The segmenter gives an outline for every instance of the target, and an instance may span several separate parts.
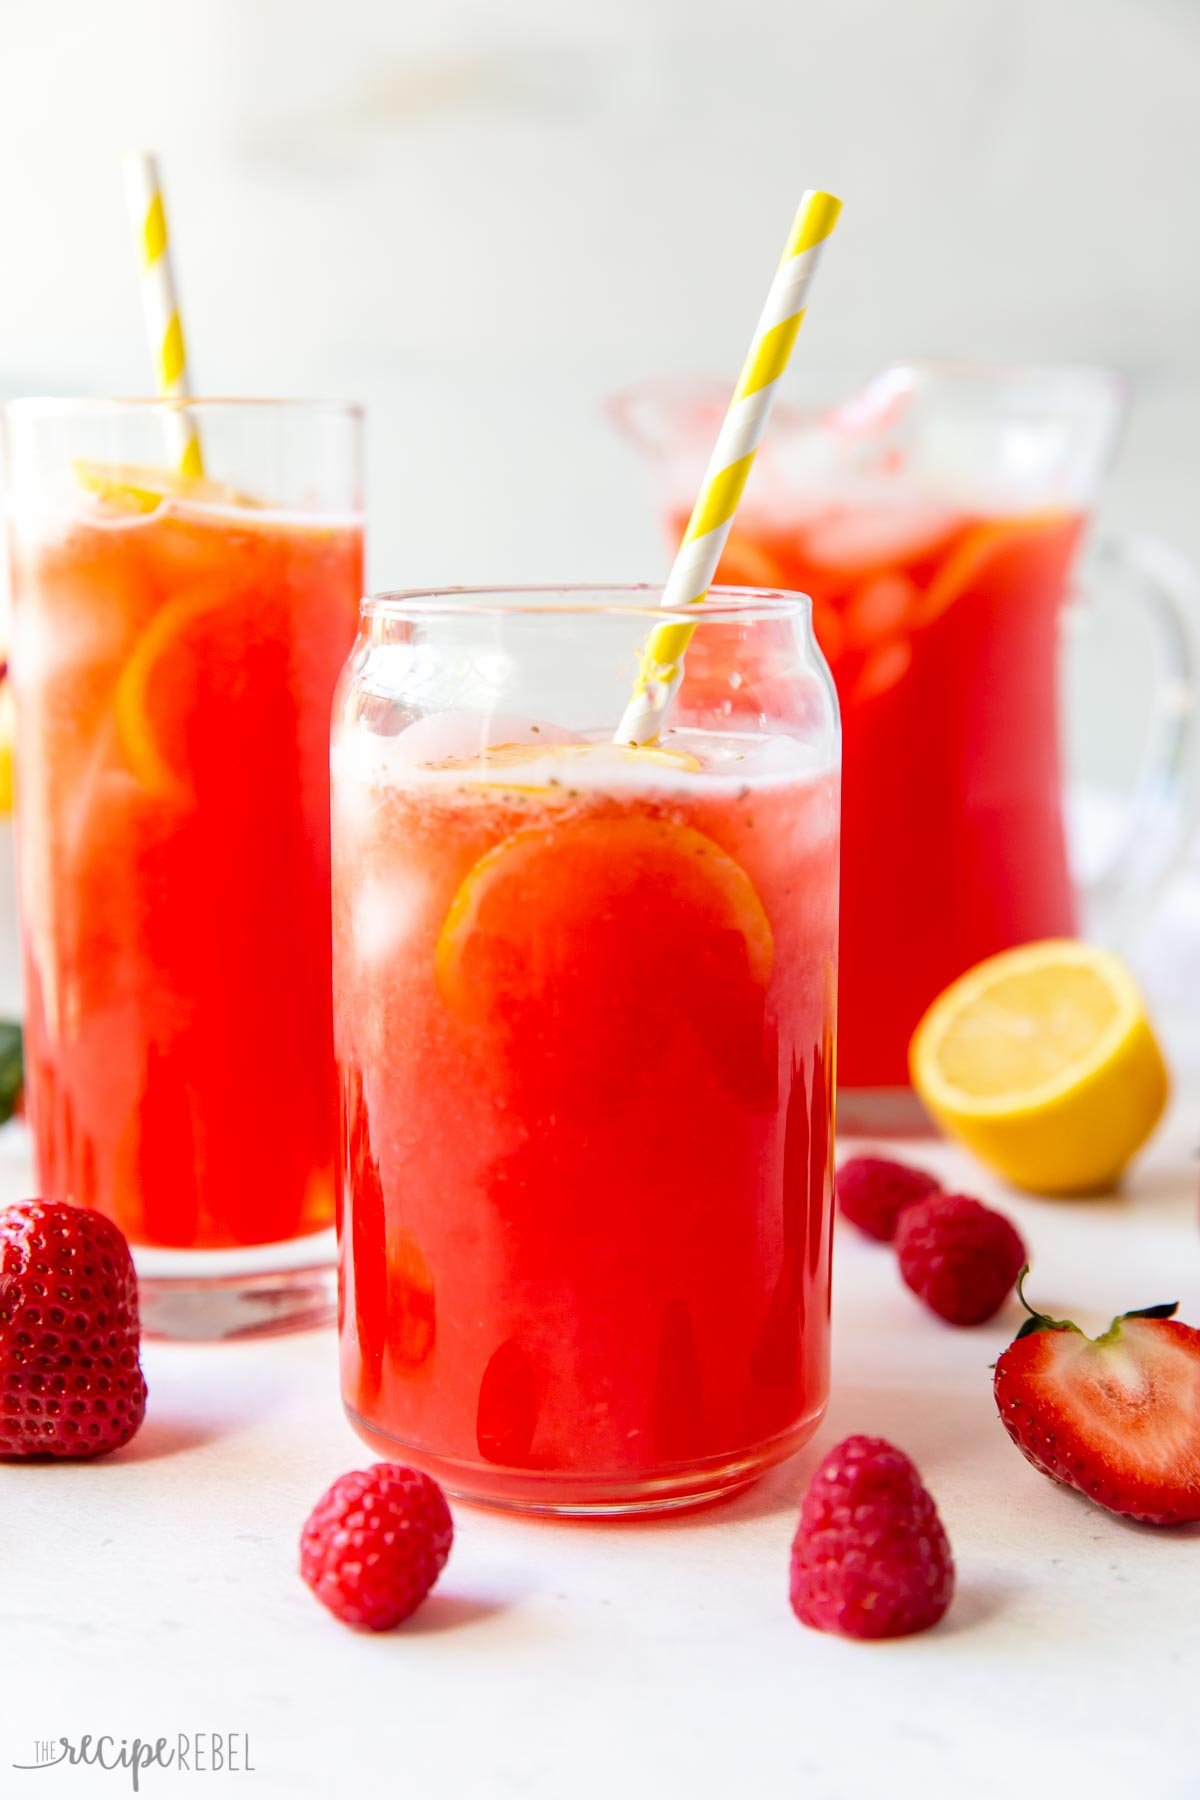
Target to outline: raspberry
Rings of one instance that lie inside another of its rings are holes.
[[[990,1320],[1005,1302],[1028,1258],[1023,1240],[1007,1218],[976,1200],[960,1194],[936,1194],[905,1210],[898,1223],[895,1242],[902,1279],[932,1310],[948,1322],[964,1327]]]
[[[797,1619],[810,1626],[861,1640],[906,1636],[936,1624],[945,1613],[954,1591],[954,1566],[949,1544],[935,1505],[908,1456],[884,1440],[860,1435],[848,1438],[834,1448],[819,1465],[805,1494],[791,1554],[790,1600]]]
[[[410,1616],[420,1605],[440,1575],[449,1555],[453,1536],[452,1518],[440,1486],[425,1474],[405,1466],[379,1462],[368,1469],[344,1474],[321,1497],[305,1524],[300,1541],[300,1575],[320,1601],[342,1622],[378,1631],[390,1629]]]
[[[119,1448],[133,1437],[145,1416],[146,1388],[139,1361],[140,1336],[136,1277],[127,1243],[116,1225],[95,1211],[60,1202],[28,1200],[0,1210],[0,1457],[90,1458]]]
[[[893,1238],[900,1213],[904,1208],[940,1190],[940,1184],[934,1176],[918,1168],[877,1157],[859,1156],[848,1160],[837,1170],[835,1186],[841,1212],[866,1235],[881,1241],[889,1241]]]

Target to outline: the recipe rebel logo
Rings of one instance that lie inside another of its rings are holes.
[[[127,1773],[133,1793],[141,1792],[141,1776],[152,1768],[202,1774],[223,1773],[255,1773],[248,1733],[195,1732],[161,1736],[153,1740],[86,1734],[74,1741],[65,1736],[35,1740],[32,1760],[12,1762],[13,1769],[25,1772],[60,1766],[71,1766]]]

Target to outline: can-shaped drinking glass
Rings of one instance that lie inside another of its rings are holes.
[[[827,1395],[838,889],[839,731],[833,684],[813,638],[809,601],[797,595],[721,590],[676,616],[692,633],[680,688],[653,744],[614,743],[649,634],[667,619],[652,588],[382,594],[367,600],[335,710],[333,759],[334,1029],[341,1084],[341,1359],[350,1419],[378,1454],[421,1464],[457,1495],[523,1510],[605,1514],[692,1505],[743,1485],[796,1448],[815,1428]]]

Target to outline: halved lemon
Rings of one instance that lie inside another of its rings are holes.
[[[202,503],[256,508],[263,503],[230,485],[150,465],[111,464],[85,459],[75,459],[72,466],[76,479],[83,488],[117,511],[149,513],[167,499],[182,499]]]
[[[1116,955],[1070,939],[1033,943],[987,959],[951,985],[931,1006],[912,1037],[909,1071],[920,1098],[946,1130],[1017,1186],[1048,1195],[1092,1194],[1110,1188],[1158,1123],[1170,1091],[1166,1066],[1134,978]]]
[[[571,1038],[601,1033],[606,1023],[622,1033],[640,1008],[648,1030],[657,1011],[709,1003],[716,1029],[723,1024],[713,991],[705,995],[704,975],[711,970],[732,1007],[743,992],[762,996],[774,959],[771,927],[754,884],[742,866],[712,839],[692,827],[669,820],[639,816],[586,819],[560,826],[519,830],[491,848],[469,869],[450,905],[434,950],[437,985],[446,1005],[468,1022],[512,1021],[520,1014],[542,1032],[559,1012]]]

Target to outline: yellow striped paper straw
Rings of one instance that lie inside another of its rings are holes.
[[[157,162],[153,153],[130,153],[125,160],[127,195],[139,262],[144,313],[155,369],[157,392],[164,398],[185,400],[191,396],[184,337],[171,260],[167,223]],[[167,414],[172,453],[180,473],[193,478],[204,475],[203,453],[195,422],[188,409],[182,407]]]
[[[802,199],[747,356],[708,465],[692,514],[661,596],[661,606],[674,610],[701,602],[709,590],[769,416],[777,385],[787,366],[804,315],[808,291],[826,240],[834,232],[842,202],[828,193],[810,189]],[[655,628],[642,652],[635,690],[614,737],[618,744],[643,744],[655,740],[683,676],[682,659],[696,626],[678,621]]]

